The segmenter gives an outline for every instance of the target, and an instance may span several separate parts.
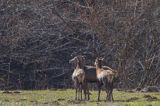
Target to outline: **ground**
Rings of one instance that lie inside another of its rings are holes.
[[[160,106],[160,93],[154,92],[156,93],[151,93],[133,92],[135,93],[131,92],[118,91],[114,90],[113,95],[114,95],[114,99],[115,101],[113,103],[109,102],[105,102],[105,98],[106,94],[103,90],[101,97],[101,101],[99,102],[97,102],[97,91],[91,91],[92,95],[91,96],[91,100],[89,101],[75,101],[74,98],[74,90],[70,89],[61,90],[57,90],[53,89],[55,90],[42,90],[28,91],[24,91],[18,92],[12,91],[8,92],[0,91],[0,102],[1,106],[58,106],[56,105],[65,106],[106,106],[107,103],[107,106]]]

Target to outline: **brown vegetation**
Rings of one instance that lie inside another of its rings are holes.
[[[56,87],[72,87],[70,75],[71,75],[71,68],[68,61],[73,56],[80,54],[85,55],[87,59],[86,64],[93,64],[93,62],[97,56],[105,57],[105,62],[104,64],[120,71],[120,76],[122,88],[134,88],[138,87],[142,88],[147,85],[159,85],[160,75],[160,40],[160,19],[159,21],[160,13],[160,2],[157,0],[37,0],[39,1],[31,0],[0,0],[0,15],[1,13],[0,22],[0,89],[44,89]]]

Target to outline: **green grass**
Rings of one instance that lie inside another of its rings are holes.
[[[91,91],[92,95],[89,97],[91,97],[90,101],[75,101],[74,98],[75,93],[74,90],[69,89],[65,90],[45,90],[27,91],[23,91],[20,93],[3,93],[3,91],[0,91],[0,106],[55,106],[59,105],[66,106],[106,106],[107,103],[107,106],[160,106],[160,93],[142,93],[138,92],[134,93],[129,92],[115,91],[113,92],[114,100],[116,100],[112,103],[108,102],[105,102],[105,98],[106,94],[104,91],[101,93],[101,102],[97,102],[97,91]]]

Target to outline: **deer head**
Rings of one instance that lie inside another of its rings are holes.
[[[97,57],[94,64],[95,64],[96,67],[102,68],[102,61],[105,59],[101,57],[99,58]]]
[[[69,60],[69,64],[70,62],[73,66],[74,64],[74,69],[78,64],[80,68],[83,68],[85,64],[85,57],[81,55],[77,55],[79,56],[75,56],[73,59]]]

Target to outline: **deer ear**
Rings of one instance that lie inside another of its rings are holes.
[[[96,57],[96,60],[101,59],[98,57]]]
[[[78,57],[76,56],[73,58],[78,60]]]
[[[98,58],[103,61],[105,59],[102,57]]]

